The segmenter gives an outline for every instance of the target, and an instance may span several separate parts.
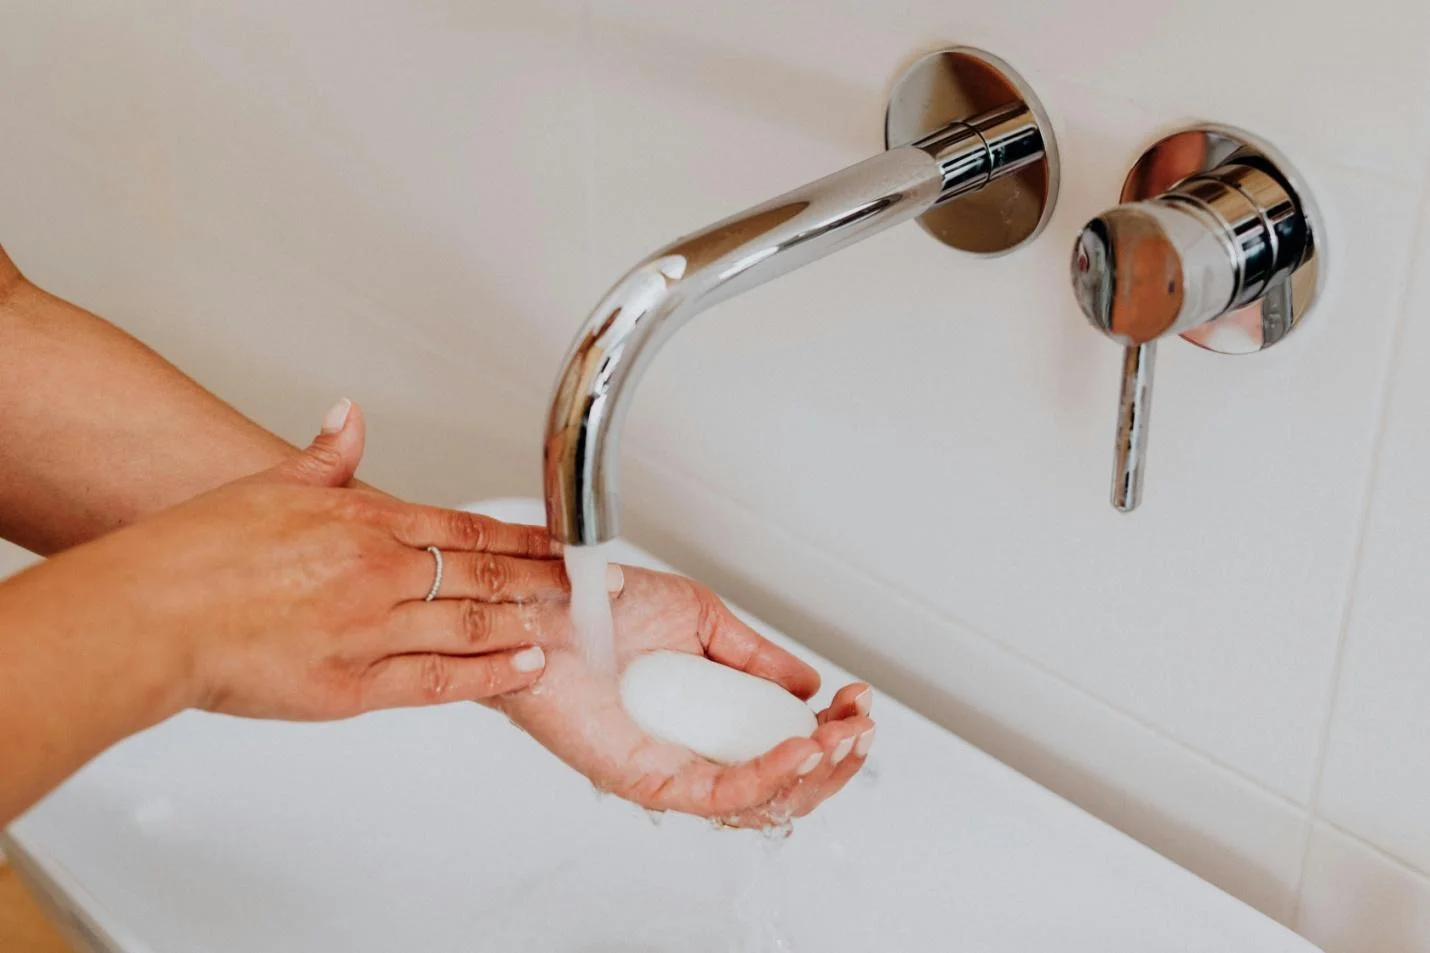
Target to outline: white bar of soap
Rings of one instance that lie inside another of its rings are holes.
[[[693,654],[658,650],[638,657],[627,666],[620,684],[622,703],[629,716],[649,735],[687,748],[714,761],[728,765],[747,761],[768,751],[789,738],[810,736],[817,728],[816,716],[805,703],[773,682],[747,674]]]

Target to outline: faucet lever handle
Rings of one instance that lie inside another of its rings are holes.
[[[1122,377],[1118,408],[1113,481],[1111,497],[1113,506],[1120,512],[1131,512],[1140,504],[1147,443],[1156,352],[1156,342],[1124,348]]]
[[[1156,340],[1178,335],[1204,348],[1225,353],[1251,353],[1278,343],[1302,320],[1320,288],[1319,220],[1314,207],[1293,170],[1271,147],[1245,133],[1225,127],[1204,126],[1169,135],[1146,152],[1127,177],[1119,204],[1091,220],[1080,233],[1073,250],[1071,276],[1077,302],[1093,326],[1124,348],[1116,431],[1112,504],[1120,512],[1131,512],[1140,502],[1147,445]]]

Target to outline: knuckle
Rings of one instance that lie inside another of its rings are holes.
[[[444,517],[448,524],[448,529],[452,536],[459,541],[463,548],[481,552],[488,548],[492,535],[488,518],[459,511],[448,511]]]
[[[389,503],[377,495],[358,491],[346,490],[339,494],[335,494],[335,507],[337,514],[346,520],[363,523],[373,523],[384,522],[389,515],[391,507]]]
[[[452,672],[452,662],[446,657],[437,653],[428,653],[423,656],[420,667],[420,681],[419,690],[421,698],[429,703],[443,700],[451,686]]]
[[[649,808],[663,808],[671,803],[671,796],[677,779],[674,774],[660,775],[656,774],[640,778],[627,786],[619,796]]]
[[[306,472],[314,474],[322,474],[339,468],[343,461],[341,453],[331,445],[325,444],[316,444],[306,449],[298,458],[298,466]]]
[[[724,609],[723,605],[713,592],[690,580],[685,580],[694,601],[697,614],[695,630],[701,645],[708,647],[717,630]]]
[[[485,660],[477,664],[478,672],[474,680],[477,697],[486,698],[502,693],[505,689],[502,678],[497,665]]]
[[[529,558],[544,555],[551,549],[550,540],[544,527],[526,526],[508,526],[511,538],[511,550],[513,554]]]
[[[490,608],[478,600],[463,600],[461,612],[462,633],[469,645],[479,647],[490,641],[494,633],[494,621]]]
[[[475,569],[476,581],[480,590],[495,600],[503,600],[508,594],[513,584],[513,575],[510,564],[505,560],[489,554],[483,554],[476,559]]]

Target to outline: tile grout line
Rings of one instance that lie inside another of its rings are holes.
[[[825,552],[787,527],[767,519],[719,493],[699,478],[657,462],[640,449],[632,448],[631,455],[655,472],[682,485],[690,485],[703,494],[738,511],[746,517],[772,529],[801,550],[832,563],[861,580],[889,594],[921,614],[942,625],[952,625],[1054,682],[1084,700],[1174,746],[1209,767],[1303,815],[1307,814],[1308,807],[1198,748],[1172,736],[1157,726],[1088,690],[1066,676],[980,628],[927,603],[920,597],[847,561],[843,557]]]
[[[1430,230],[1426,224],[1430,214],[1430,166],[1426,166],[1416,206],[1417,219],[1403,282],[1396,304],[1396,317],[1389,348],[1390,352],[1378,401],[1377,421],[1361,505],[1359,524],[1343,605],[1325,706],[1318,741],[1313,784],[1307,808],[1307,822],[1293,898],[1290,925],[1297,930],[1301,918],[1303,893],[1315,824],[1318,820],[1330,739],[1341,691],[1344,658],[1349,639],[1349,632],[1362,573],[1376,485],[1385,448],[1394,385],[1403,368],[1402,349],[1416,282],[1416,266],[1430,240]],[[1333,824],[1323,822],[1360,842],[1364,840]]]
[[[1335,822],[1318,818],[1318,822],[1335,833],[1358,845],[1374,855],[1380,860],[1423,882],[1430,889],[1430,871],[1423,870],[1417,866],[1371,842]]]

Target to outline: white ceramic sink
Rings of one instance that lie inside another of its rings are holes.
[[[188,712],[118,746],[90,765],[10,828],[7,847],[32,882],[45,889],[88,947],[134,953],[541,951],[545,953],[846,953],[873,951],[1307,953],[1315,948],[1280,926],[882,695],[876,703],[879,738],[866,772],[774,849],[759,834],[714,830],[699,820],[669,816],[657,825],[643,812],[595,790],[498,716],[474,705],[388,712],[334,724],[288,726]],[[472,507],[506,519],[540,523],[541,508],[533,501],[499,501]],[[848,680],[848,674],[750,620],[819,667],[828,690]],[[621,543],[618,560],[663,568],[647,554]],[[782,948],[760,930],[773,915],[790,945]]]

